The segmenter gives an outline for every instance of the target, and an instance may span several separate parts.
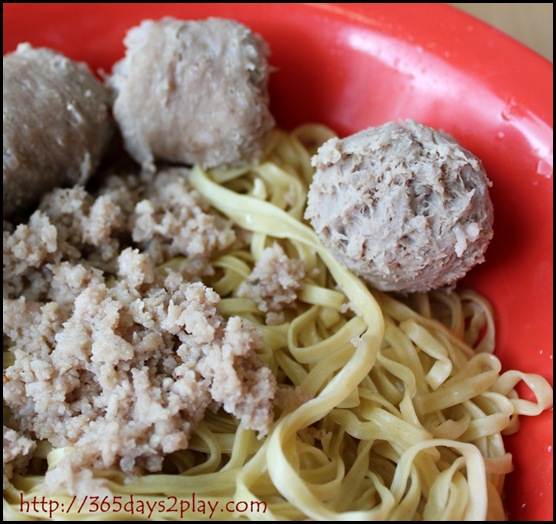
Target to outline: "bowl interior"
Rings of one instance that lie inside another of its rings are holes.
[[[497,353],[506,369],[512,368],[542,374],[552,383],[552,237],[553,95],[552,64],[494,29],[444,4],[399,4],[4,4],[4,53],[14,50],[19,41],[58,49],[70,57],[88,62],[92,69],[110,71],[111,65],[124,55],[123,37],[128,29],[146,18],[157,19],[168,15],[190,20],[215,16],[236,19],[263,35],[270,45],[272,54],[270,60],[275,69],[271,79],[271,108],[279,125],[288,129],[304,122],[326,123],[342,135],[392,120],[412,118],[452,134],[460,143],[481,158],[493,183],[491,193],[495,209],[495,233],[484,264],[473,270],[461,283],[486,295],[495,307],[497,326]],[[552,410],[532,419],[523,418],[520,433],[506,439],[508,450],[513,454],[515,471],[506,478],[507,505],[512,520],[552,520]]]

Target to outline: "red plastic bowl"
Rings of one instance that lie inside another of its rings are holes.
[[[553,64],[489,26],[449,6],[438,4],[82,4],[4,4],[4,53],[14,50],[19,41],[51,47],[106,71],[124,52],[122,38],[128,29],[146,18],[158,19],[166,15],[189,19],[217,16],[236,19],[263,35],[272,48],[271,63],[277,68],[271,79],[272,110],[280,126],[288,128],[308,121],[325,123],[343,134],[388,121],[410,117],[448,132],[482,159],[493,184],[492,196],[495,207],[495,235],[487,254],[487,262],[470,273],[463,283],[485,294],[494,303],[498,328],[497,353],[506,369],[513,368],[542,374],[552,383],[553,193]],[[505,440],[514,457],[515,470],[506,480],[507,503],[511,520],[553,520],[552,410],[534,418],[523,418],[520,433]]]

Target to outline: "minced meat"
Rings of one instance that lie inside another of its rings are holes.
[[[13,413],[22,435],[47,440],[57,447],[71,446],[74,452],[47,476],[47,482],[62,483],[69,490],[87,490],[86,482],[94,482],[91,470],[118,467],[126,473],[142,470],[159,471],[165,454],[186,448],[192,431],[208,407],[218,406],[237,417],[245,426],[265,436],[273,420],[273,399],[276,387],[275,377],[256,355],[264,340],[250,323],[237,317],[225,318],[218,312],[219,295],[198,280],[209,271],[209,258],[238,242],[233,224],[217,213],[188,185],[186,169],[170,169],[154,175],[111,175],[95,195],[80,187],[55,190],[45,196],[27,223],[4,229],[4,344],[15,360],[4,372],[4,400]],[[176,271],[164,263],[173,258],[189,262]]]
[[[238,295],[252,299],[257,305],[260,311],[266,314],[266,321],[268,325],[278,324],[284,322],[284,312],[297,298],[298,292],[302,287],[306,272],[303,261],[288,257],[279,243],[274,243],[274,245],[263,250],[260,257],[247,280],[238,287]]]
[[[3,425],[3,487],[4,491],[10,484],[10,480],[15,472],[22,472],[26,467],[32,453],[36,447],[36,443],[32,440],[16,431]]]
[[[192,280],[211,273],[211,267],[208,261],[214,254],[240,242],[231,222],[212,210],[200,195],[189,186],[186,169],[174,168],[161,171],[154,175],[146,174],[110,175],[96,195],[80,187],[54,189],[43,197],[38,210],[33,213],[27,223],[3,230],[4,286],[4,297],[17,297],[21,295],[33,300],[48,298],[53,276],[63,261],[85,261],[94,267],[113,273],[117,271],[117,259],[123,248],[132,245],[149,254],[155,265],[160,265],[175,257],[181,257],[180,270]]]
[[[208,406],[215,402],[264,436],[271,425],[275,380],[269,369],[261,364],[255,352],[262,346],[262,338],[249,323],[237,317],[223,318],[217,308],[219,296],[201,283],[186,283],[180,274],[172,272],[165,278],[158,276],[148,256],[128,248],[120,254],[117,280],[111,288],[91,275],[84,279],[90,282],[78,295],[72,305],[61,306],[52,302],[42,304],[24,299],[4,299],[4,333],[14,342],[10,349],[16,360],[5,372],[4,399],[15,415],[21,431],[49,441],[56,447],[74,446],[73,460],[77,467],[109,468],[117,466],[129,474],[138,466],[150,471],[160,471],[164,455],[187,447],[190,434]],[[83,463],[75,461],[83,449]]]

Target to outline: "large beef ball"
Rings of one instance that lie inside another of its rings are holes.
[[[86,182],[98,167],[112,138],[114,126],[110,114],[110,100],[108,90],[92,73],[86,64],[73,61],[56,51],[44,48],[34,48],[28,44],[21,44],[16,51],[3,57],[3,216],[7,217],[36,203],[42,195],[54,187]]]
[[[404,292],[426,292],[432,289],[452,285],[477,264],[483,262],[486,249],[493,235],[493,209],[488,189],[491,184],[479,159],[459,145],[452,137],[414,121],[409,120],[401,123],[392,122],[364,130],[342,140],[334,138],[322,145],[313,159],[316,172],[309,191],[306,215],[326,246],[349,268],[380,290]]]
[[[125,58],[116,64],[109,82],[116,94],[114,113],[123,135],[127,151],[147,170],[153,170],[155,160],[161,160],[189,164],[199,163],[207,167],[237,165],[256,160],[261,153],[265,136],[274,123],[268,107],[268,85],[269,67],[267,61],[268,47],[263,39],[238,22],[215,18],[199,21],[186,21],[167,18],[160,21],[145,21],[128,32],[125,39],[127,49]]]

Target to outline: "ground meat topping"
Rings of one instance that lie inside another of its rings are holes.
[[[21,224],[13,229],[5,225],[3,233],[4,283],[3,296],[13,298],[24,296],[31,300],[59,300],[60,292],[53,298],[50,287],[58,285],[66,278],[59,273],[70,271],[59,267],[65,262],[70,262],[73,269],[77,263],[111,273],[117,273],[118,257],[123,249],[131,245],[149,254],[155,265],[163,264],[175,257],[184,258],[178,268],[192,280],[211,273],[212,269],[208,261],[217,252],[239,242],[236,232],[230,221],[213,211],[197,192],[192,189],[187,180],[187,170],[175,168],[162,171],[154,175],[111,175],[98,194],[92,194],[81,187],[54,190],[44,196],[37,211],[32,214],[27,224]]]
[[[235,241],[235,234],[229,222],[222,217],[209,211],[208,206],[200,197],[184,180],[183,173],[178,170],[159,172],[148,187],[148,198],[138,201],[131,217],[131,231],[133,240],[143,246],[158,264],[180,254],[192,258],[206,255],[230,246]]]
[[[16,431],[3,425],[3,490],[7,488],[14,473],[23,470],[26,466],[30,457],[36,446],[32,440],[22,435]]]
[[[222,408],[264,437],[272,423],[276,380],[256,355],[264,340],[250,323],[237,317],[226,318],[218,311],[219,294],[197,280],[210,272],[209,258],[238,242],[232,223],[217,213],[187,184],[187,169],[168,169],[157,174],[109,175],[100,191],[93,194],[82,188],[57,189],[46,195],[26,224],[4,227],[4,344],[11,363],[4,372],[4,400],[13,413],[20,432],[27,437],[47,440],[56,448],[68,447],[73,451],[46,475],[47,488],[61,487],[74,492],[100,488],[92,470],[117,467],[128,474],[142,470],[160,471],[165,454],[187,448],[191,433],[208,408]]]
[[[120,268],[115,286],[109,288],[102,282],[93,281],[76,298],[72,309],[65,320],[57,317],[61,310],[54,303],[40,304],[27,302],[23,297],[16,300],[5,299],[4,332],[16,341],[10,349],[15,355],[15,363],[5,371],[4,400],[16,415],[22,430],[48,440],[56,447],[73,446],[72,462],[75,467],[118,467],[130,474],[137,465],[152,472],[161,469],[163,455],[186,447],[193,428],[211,403],[216,402],[250,428],[264,436],[272,423],[272,402],[276,383],[269,369],[262,366],[255,351],[262,346],[262,337],[245,321],[236,317],[225,319],[217,310],[219,296],[201,283],[189,283],[174,275],[170,278],[157,277],[149,257],[127,248],[119,258]],[[43,333],[54,315],[57,331],[55,335]],[[27,336],[20,337],[23,326],[27,326]]]
[[[266,320],[268,324],[278,324],[284,321],[283,311],[297,299],[297,295],[302,286],[305,275],[305,267],[302,261],[288,257],[281,246],[276,243],[272,246],[264,249],[247,281],[241,284],[238,290],[238,295],[250,298],[256,302],[260,311],[266,313]]]

